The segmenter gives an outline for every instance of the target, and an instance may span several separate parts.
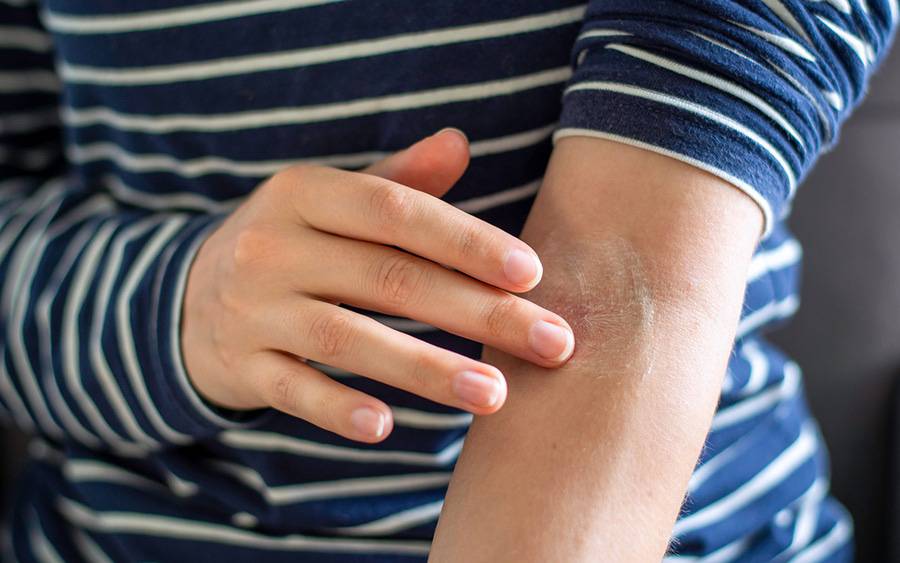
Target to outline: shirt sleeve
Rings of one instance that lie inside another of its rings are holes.
[[[182,296],[190,264],[203,239],[222,218],[222,214],[181,211],[154,212],[124,204],[106,191],[67,174],[58,116],[60,85],[54,72],[51,37],[41,28],[35,8],[0,3],[0,331],[0,415],[25,429],[59,441],[74,440],[92,447],[134,451],[195,441],[228,427],[251,423],[238,414],[217,410],[205,403],[191,387],[182,362],[179,331]]]
[[[865,93],[869,77],[886,52],[898,19],[897,0],[834,0],[815,2],[804,0],[661,0],[636,2],[632,0],[591,0],[571,55],[572,74],[564,91],[561,119],[553,135],[553,142],[568,135],[587,135],[619,141],[671,156],[713,173],[743,190],[764,212],[766,233],[786,215],[797,187],[823,150],[835,142],[841,125]]]

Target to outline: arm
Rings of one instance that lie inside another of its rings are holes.
[[[662,557],[714,409],[740,309],[748,261],[764,218],[766,233],[789,206],[795,187],[861,96],[874,63],[884,54],[896,16],[896,3],[879,2],[844,13],[825,3],[696,1],[640,3],[606,0],[589,4],[583,29],[572,52],[575,71],[566,92],[556,146],[540,193],[522,235],[539,253],[546,265],[544,282],[531,294],[538,303],[551,306],[576,326],[576,352],[569,364],[548,374],[487,349],[484,357],[509,373],[509,399],[502,412],[474,423],[452,481],[432,549],[433,561],[581,560],[652,561]],[[766,5],[785,7],[778,14]]]
[[[599,553],[614,561],[649,561],[661,558],[714,409],[739,313],[748,263],[762,225],[762,214],[750,199],[718,178],[672,159],[609,141],[572,137],[558,142],[540,196],[522,234],[545,259],[545,279],[530,295],[540,304],[557,308],[575,327],[577,347],[572,360],[551,374],[488,349],[485,357],[509,374],[509,398],[501,412],[473,424],[449,491],[432,552],[433,561],[588,561]]]
[[[54,73],[52,39],[40,24],[36,7],[27,2],[0,6],[0,176],[0,414],[26,430],[40,433],[54,440],[71,439],[92,447],[113,447],[132,452],[169,443],[181,443],[220,427],[191,405],[189,396],[172,376],[178,357],[172,343],[176,333],[179,289],[196,244],[218,217],[203,213],[158,213],[124,204],[96,185],[86,185],[76,177],[67,177],[58,113],[60,85]]]

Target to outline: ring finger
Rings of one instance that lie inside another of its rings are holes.
[[[254,365],[260,393],[269,406],[350,439],[372,443],[380,441],[390,434],[393,425],[390,408],[382,402],[360,391],[347,387],[297,359],[276,351],[264,351]]]
[[[399,388],[440,403],[467,410],[475,414],[491,414],[501,407],[506,397],[506,382],[499,370],[481,362],[427,343],[386,326],[368,317],[331,304],[305,297],[301,304],[296,303],[270,311],[265,327],[275,327],[269,339],[274,348],[357,374]]]

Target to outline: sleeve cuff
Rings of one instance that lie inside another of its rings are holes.
[[[560,121],[552,136],[554,144],[562,137],[576,135],[591,136],[621,142],[672,157],[716,175],[744,192],[758,205],[764,216],[764,237],[769,234],[785,212],[798,180],[796,171],[801,168],[789,146],[793,139],[775,133],[767,115],[763,115],[753,106],[741,102],[726,91],[635,58],[623,52],[603,46],[595,46],[581,52],[564,93]]]

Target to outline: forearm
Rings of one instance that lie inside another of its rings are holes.
[[[576,329],[576,353],[566,366],[550,372],[486,349],[486,360],[497,364],[509,378],[509,401],[498,414],[475,420],[453,479],[432,551],[433,561],[595,560],[599,552],[608,560],[656,561],[663,553],[715,407],[742,300],[746,268],[761,227],[761,215],[749,198],[712,176],[671,159],[614,143],[584,138],[568,138],[558,142],[541,193],[522,235],[541,255],[545,265],[544,281],[529,297],[563,315]]]

